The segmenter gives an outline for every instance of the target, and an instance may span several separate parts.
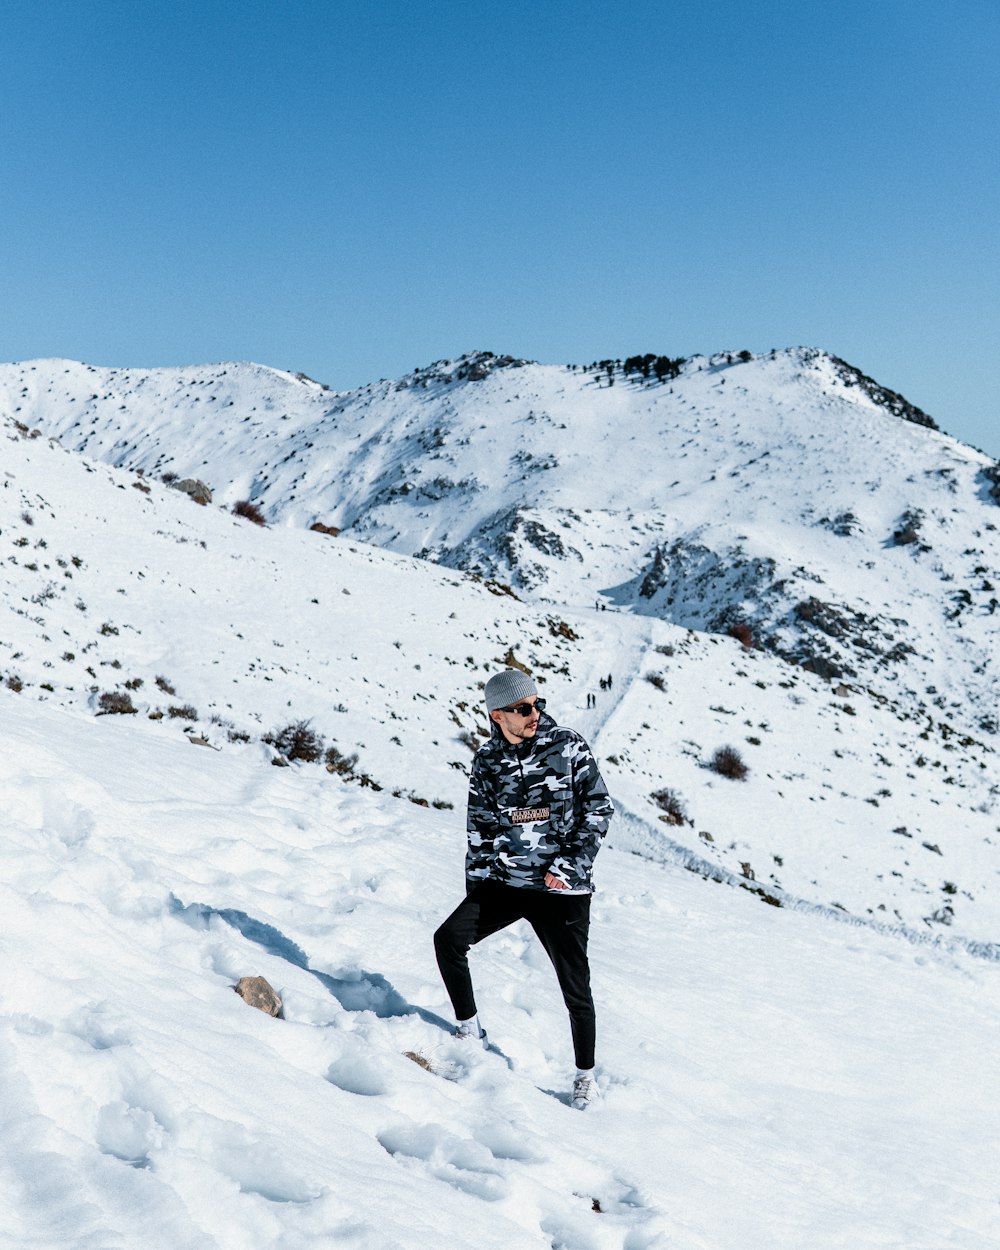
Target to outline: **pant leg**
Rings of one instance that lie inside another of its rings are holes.
[[[526,916],[552,962],[569,1015],[576,1063],[580,1069],[591,1069],[595,1063],[596,1017],[590,985],[588,948],[591,895],[573,895],[564,898],[553,892],[535,895],[534,905]]]
[[[438,966],[458,1020],[469,1019],[477,1013],[467,954],[472,946],[524,916],[524,897],[529,891],[486,880],[475,887],[434,933],[434,942]]]

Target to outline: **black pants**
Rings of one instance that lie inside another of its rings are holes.
[[[587,1070],[595,1064],[595,1014],[591,990],[587,951],[591,895],[560,896],[557,892],[519,888],[488,880],[478,884],[433,935],[438,965],[458,1020],[471,1019],[477,1012],[467,955],[470,947],[522,918],[528,921],[552,962],[570,1019],[576,1066]]]

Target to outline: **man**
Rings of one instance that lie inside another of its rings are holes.
[[[527,920],[551,959],[569,1015],[577,1069],[572,1098],[573,1106],[583,1110],[599,1095],[594,1075],[595,1022],[587,950],[593,863],[614,811],[592,753],[579,733],[558,725],[545,711],[532,677],[511,668],[491,676],[485,687],[486,706],[491,725],[491,739],[476,752],[471,771],[468,806],[467,896],[434,934],[439,968],[458,1020],[457,1036],[487,1042],[479,1022],[467,957],[469,947],[520,919]]]

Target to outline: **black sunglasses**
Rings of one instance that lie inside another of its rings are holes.
[[[500,709],[507,713],[520,715],[523,718],[527,718],[536,710],[540,712],[544,711],[546,704],[545,698],[536,698],[535,703],[529,703],[525,702],[515,706]]]

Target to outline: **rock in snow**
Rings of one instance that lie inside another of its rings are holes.
[[[282,1001],[266,979],[260,976],[241,977],[234,988],[236,993],[249,1005],[274,1017],[280,1017],[282,1009]]]

